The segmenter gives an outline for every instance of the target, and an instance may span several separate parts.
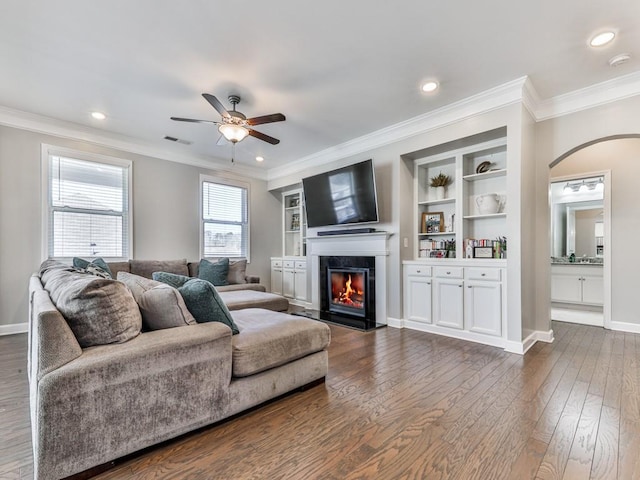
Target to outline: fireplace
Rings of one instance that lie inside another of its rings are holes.
[[[375,257],[351,256],[320,256],[320,310],[324,315],[325,319],[363,329],[374,328],[376,324],[375,301]]]

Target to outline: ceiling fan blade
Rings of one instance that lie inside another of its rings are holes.
[[[250,135],[256,138],[264,141],[273,145],[277,145],[281,141],[275,138],[264,134],[260,132],[256,131],[252,129],[247,129]]]
[[[283,114],[279,113],[274,114],[261,116],[247,119],[247,124],[252,126],[269,123],[284,121],[287,119]]]
[[[208,123],[219,124],[219,122],[206,120],[191,119],[187,118],[175,117],[171,117],[170,116],[171,120],[184,122],[199,123]]]
[[[229,118],[231,117],[229,113],[224,107],[221,103],[216,97],[212,95],[207,93],[203,93],[202,95],[220,114],[225,118]]]

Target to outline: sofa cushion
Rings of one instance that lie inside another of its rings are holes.
[[[276,311],[287,311],[289,307],[289,301],[284,297],[280,295],[247,289],[245,290],[219,291],[219,294],[229,310],[236,310],[250,308],[261,308]]]
[[[229,258],[222,258],[216,262],[212,262],[206,259],[201,259],[198,271],[198,278],[209,281],[211,283],[215,286],[227,285],[229,283],[227,279],[229,271]]]
[[[145,260],[130,260],[130,273],[138,275],[147,278],[152,278],[153,272],[167,272],[182,275],[188,275],[188,269],[186,259],[180,260],[165,261]]]
[[[117,280],[100,278],[90,274],[76,271],[71,267],[50,259],[42,263],[39,273],[43,286],[48,292],[56,307],[64,317],[82,348],[98,345],[125,342],[135,337],[140,333],[142,320],[140,312],[133,296],[126,286]]]
[[[90,273],[95,274],[91,267],[96,268],[105,272],[108,274],[108,278],[115,278],[111,271],[109,266],[102,258],[98,257],[90,261],[88,260],[77,257],[74,257],[72,261],[73,266],[77,268],[85,269]],[[98,276],[103,276],[98,273]]]
[[[263,309],[245,309],[233,311],[232,315],[240,331],[240,335],[235,335],[232,339],[232,371],[234,377],[244,377],[279,366],[308,355],[325,349],[330,344],[330,328],[325,324],[318,321]]]
[[[119,272],[116,279],[125,283],[132,293],[141,311],[144,330],[156,330],[194,324],[197,322],[188,309],[181,294],[173,287],[164,283],[156,281],[125,272]]]
[[[245,290],[251,290],[259,292],[265,292],[266,288],[262,285],[258,283],[246,283],[244,284],[233,284],[221,286],[215,288],[220,292],[234,291]]]
[[[192,278],[185,276],[172,274],[167,272],[154,272],[153,279],[167,284],[177,288],[184,300],[187,307],[198,323],[215,321],[223,323],[230,327],[235,336],[239,331],[228,309],[213,285],[209,282],[205,280]]]
[[[239,260],[229,260],[229,268],[227,278],[229,285],[238,284],[246,284],[246,273],[247,259],[243,259]]]

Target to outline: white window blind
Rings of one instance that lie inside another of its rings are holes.
[[[48,237],[48,257],[53,258],[65,258],[77,256],[87,257],[128,258],[129,233],[129,168],[127,167],[54,155],[48,155],[48,202],[49,214]]]
[[[248,188],[208,181],[202,181],[203,257],[248,257]]]

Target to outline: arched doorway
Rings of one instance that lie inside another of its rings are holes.
[[[640,266],[640,194],[640,134],[631,134],[606,137],[591,141],[574,148],[554,160],[550,165],[550,180],[578,178],[598,174],[608,177],[603,208],[604,232],[603,259],[602,271],[604,288],[603,301],[604,327],[613,329],[640,332],[640,316],[635,299],[638,295],[635,277]],[[552,301],[555,294],[552,289]]]

